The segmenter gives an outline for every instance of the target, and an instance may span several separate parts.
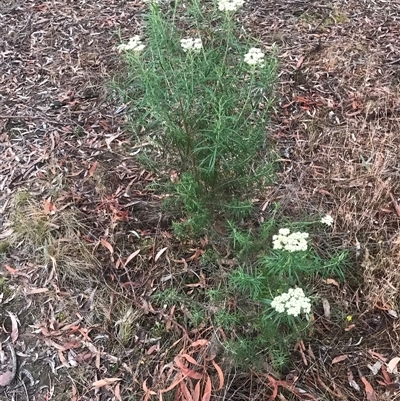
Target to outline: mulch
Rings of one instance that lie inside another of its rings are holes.
[[[321,245],[350,249],[358,266],[381,262],[393,267],[400,258],[397,248],[400,212],[399,149],[400,109],[398,86],[400,80],[399,1],[367,0],[331,1],[327,6],[318,1],[273,1],[249,2],[242,17],[246,29],[260,37],[267,50],[278,49],[279,77],[276,87],[277,95],[269,134],[279,147],[282,169],[279,174],[279,184],[265,189],[266,203],[280,202],[284,213],[299,219],[305,215],[330,213],[336,218],[332,240]],[[142,2],[111,0],[102,2],[91,0],[61,1],[9,0],[0,4],[0,130],[0,240],[10,231],[6,218],[12,210],[12,197],[17,191],[26,190],[42,201],[58,198],[80,209],[96,240],[103,237],[108,226],[123,220],[127,209],[132,217],[128,231],[138,230],[152,237],[159,235],[159,198],[144,188],[155,177],[137,164],[126,127],[125,104],[121,104],[108,88],[110,82],[121,66],[116,46],[121,40],[141,32]],[[359,289],[351,285],[335,290],[325,290],[329,301],[343,306],[348,299],[347,311],[354,316],[355,328],[348,324],[338,328],[323,317],[323,311],[316,315],[317,326],[316,340],[310,344],[299,344],[296,353],[298,361],[290,375],[280,382],[303,389],[309,397],[294,393],[299,399],[376,399],[375,390],[380,397],[394,397],[398,387],[395,379],[382,369],[376,374],[367,366],[398,355],[397,338],[392,330],[391,303],[395,304],[398,286],[386,284],[384,275],[379,269],[369,277],[374,283]],[[264,386],[275,389],[279,382],[267,376],[241,379],[228,392],[230,399],[268,399],[263,393]],[[82,399],[110,399],[119,393],[101,397],[87,391]],[[140,374],[122,392],[140,388]],[[14,258],[15,266],[22,268],[27,263],[27,256]],[[236,388],[252,385],[255,389],[244,393]],[[381,286],[391,296],[381,299]],[[40,399],[40,395],[32,391],[29,399]],[[108,353],[105,359],[110,363],[116,360]],[[97,181],[92,178],[97,174],[102,178]]]

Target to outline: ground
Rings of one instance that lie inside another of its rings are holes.
[[[279,58],[279,76],[276,86],[276,100],[268,132],[280,153],[278,178],[257,201],[260,216],[275,202],[280,202],[281,212],[294,219],[329,211],[335,218],[333,237],[318,239],[321,253],[332,247],[350,250],[355,274],[346,284],[329,281],[316,284],[326,303],[315,314],[314,332],[293,350],[294,362],[285,377],[275,377],[268,366],[257,372],[236,372],[218,358],[218,333],[200,323],[189,331],[174,319],[174,310],[155,305],[150,296],[169,282],[196,287],[207,286],[207,276],[198,266],[207,243],[179,242],[172,234],[170,217],[162,210],[161,201],[167,195],[156,192],[159,176],[139,163],[139,157],[148,144],[135,142],[127,124],[126,107],[113,93],[111,82],[124,68],[116,47],[121,41],[141,32],[144,3],[132,1],[64,1],[6,0],[0,6],[0,84],[0,292],[2,328],[0,358],[0,398],[35,400],[145,400],[167,384],[175,355],[200,353],[208,340],[207,356],[224,368],[225,385],[212,396],[235,400],[273,399],[275,388],[283,401],[291,395],[300,399],[397,400],[397,374],[386,364],[399,354],[398,328],[400,239],[399,134],[400,124],[398,86],[400,79],[399,2],[378,0],[331,1],[327,6],[313,1],[247,1],[240,18],[245,30],[261,38],[264,47]],[[342,315],[342,325],[330,319],[326,307]],[[178,303],[181,316],[193,321],[193,316]],[[225,270],[235,262],[226,259],[219,261]],[[218,380],[213,376],[213,388],[218,388]]]

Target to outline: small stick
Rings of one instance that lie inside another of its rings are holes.
[[[33,118],[37,119],[38,118],[45,118],[42,116],[36,116],[18,115],[0,115],[0,118],[3,119],[21,118],[26,119]]]

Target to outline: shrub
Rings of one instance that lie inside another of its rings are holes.
[[[153,136],[172,161],[180,174],[176,192],[187,216],[193,216],[201,208],[203,217],[219,213],[227,205],[226,212],[238,216],[248,213],[248,197],[256,184],[271,177],[271,163],[265,158],[271,153],[267,146],[266,129],[272,97],[272,85],[275,79],[276,61],[272,56],[267,56],[253,43],[243,43],[238,40],[238,29],[233,19],[234,11],[241,5],[237,2],[221,1],[218,6],[209,4],[204,6],[197,0],[192,0],[186,9],[179,7],[179,2],[175,2],[175,7],[162,9],[156,2],[150,3],[145,30],[146,39],[142,41],[136,35],[128,43],[120,46],[125,55],[128,66],[128,79],[124,90],[131,104],[131,117],[137,129]]]

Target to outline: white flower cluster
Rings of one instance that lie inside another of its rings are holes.
[[[185,52],[190,51],[198,52],[201,50],[202,46],[202,42],[200,38],[184,38],[186,39],[181,39],[180,43],[182,48]]]
[[[305,232],[296,232],[290,233],[290,229],[286,228],[279,229],[278,235],[273,235],[273,249],[286,250],[290,252],[301,251],[306,251],[308,246],[307,243],[307,239],[309,236],[309,234]]]
[[[321,218],[320,222],[323,224],[325,224],[329,226],[333,226],[332,225],[334,221],[333,217],[328,214],[327,215]]]
[[[131,50],[135,52],[139,52],[143,50],[145,47],[144,43],[143,45],[142,43],[139,36],[137,35],[136,35],[131,38],[130,38],[128,43],[126,44],[122,44],[118,46],[118,50],[123,51]]]
[[[248,53],[244,56],[244,60],[248,65],[253,66],[258,66],[262,67],[265,63],[264,60],[265,54],[259,49],[254,47],[249,49]]]
[[[275,297],[271,303],[271,307],[275,309],[279,313],[285,313],[288,315],[296,317],[302,313],[310,314],[311,308],[311,302],[310,298],[306,297],[303,290],[300,288],[291,288],[287,292]]]
[[[218,7],[220,11],[235,11],[244,5],[244,0],[219,0],[218,3]]]

